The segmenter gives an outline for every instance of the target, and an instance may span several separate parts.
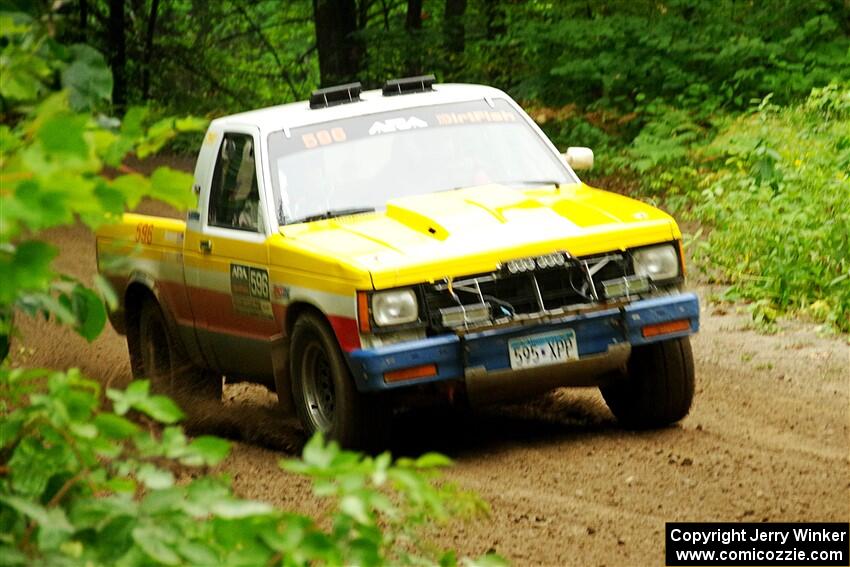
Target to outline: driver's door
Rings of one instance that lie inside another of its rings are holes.
[[[271,302],[268,268],[268,247],[266,243],[269,234],[265,215],[266,205],[258,169],[259,133],[254,128],[234,128],[221,131],[211,177],[202,181],[208,184],[208,190],[202,190],[197,219],[187,225],[185,252],[186,275],[198,340],[206,360],[221,372],[244,377],[258,377],[271,375],[270,345],[272,338],[281,333]]]

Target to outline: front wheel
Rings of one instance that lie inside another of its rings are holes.
[[[195,366],[186,354],[181,343],[172,335],[159,306],[154,300],[148,300],[143,304],[139,315],[138,342],[136,346],[139,364],[133,364],[133,377],[150,379],[152,391],[182,398],[197,398],[221,400],[223,385],[221,376]]]
[[[627,376],[619,377],[600,389],[604,399],[619,422],[624,426],[637,429],[661,427],[677,422],[688,414],[694,397],[695,381],[693,357],[689,339],[685,337],[636,347],[633,350],[627,366]]]
[[[292,333],[290,366],[293,398],[297,414],[308,435],[318,432],[348,448],[371,450],[379,450],[385,445],[388,437],[390,415],[379,395],[358,392],[334,335],[326,323],[317,315],[307,312],[297,320]]]

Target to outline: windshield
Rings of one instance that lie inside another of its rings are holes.
[[[383,208],[390,199],[494,183],[517,186],[546,182],[569,183],[577,181],[519,113],[506,100],[495,100],[493,107],[483,100],[415,108],[356,117],[292,129],[290,138],[280,131],[269,135],[270,164],[280,224],[333,216],[335,211],[359,211]]]

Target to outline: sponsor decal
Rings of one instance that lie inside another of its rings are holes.
[[[285,302],[289,300],[290,295],[290,291],[288,287],[274,283],[273,288],[273,295],[275,300],[281,300]]]
[[[184,235],[180,232],[165,230],[163,234],[163,239],[167,242],[177,244],[182,244],[183,242]]]
[[[402,118],[393,118],[382,121],[377,121],[373,123],[369,130],[369,135],[390,133],[428,127],[428,123],[416,117]]]
[[[230,273],[232,304],[235,312],[246,315],[266,319],[274,319],[270,296],[269,276],[266,269],[258,268],[237,264],[231,264]]]
[[[514,113],[506,111],[470,111],[466,112],[437,113],[436,118],[440,126],[449,125],[473,124],[480,123],[491,123],[516,122],[517,117]]]
[[[302,135],[302,141],[305,148],[312,149],[317,147],[346,141],[347,137],[345,130],[340,127],[335,127],[328,130],[326,129],[308,133]]]

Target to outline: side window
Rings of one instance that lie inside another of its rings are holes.
[[[210,195],[208,224],[214,226],[255,232],[263,230],[260,208],[260,203],[255,164],[254,143],[252,135],[229,133],[224,135],[219,151],[214,169]]]

